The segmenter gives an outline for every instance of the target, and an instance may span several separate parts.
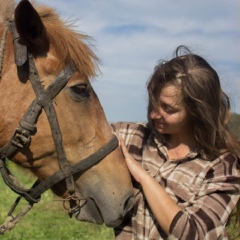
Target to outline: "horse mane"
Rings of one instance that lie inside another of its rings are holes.
[[[12,0],[0,0],[0,24],[4,23],[6,21],[12,17],[15,7],[15,2]]]
[[[37,11],[41,18],[48,34],[49,40],[55,47],[57,56],[64,61],[68,61],[71,59],[74,61],[77,67],[80,74],[85,77],[95,77],[99,70],[98,65],[100,61],[91,48],[94,47],[90,43],[93,39],[87,35],[81,33],[77,31],[73,30],[74,21],[69,22],[65,22],[61,20],[58,14],[54,8],[48,7],[44,5],[37,4],[35,1],[31,1],[31,3]],[[14,0],[0,0],[0,23],[6,22],[10,17],[11,19],[14,12],[15,4]]]

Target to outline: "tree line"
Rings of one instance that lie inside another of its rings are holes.
[[[230,131],[233,135],[234,137],[240,141],[240,114],[234,113],[232,113],[229,120],[228,125]]]

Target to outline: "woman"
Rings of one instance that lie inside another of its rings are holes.
[[[155,68],[154,72],[147,85],[149,95],[148,116],[148,124],[126,123],[117,123],[112,125],[114,130],[119,137],[128,167],[133,177],[133,182],[135,189],[135,204],[133,209],[126,217],[121,226],[115,228],[116,239],[179,239],[183,240],[206,239],[212,240],[219,239],[229,239],[226,231],[226,227],[231,214],[239,199],[240,177],[239,171],[240,167],[239,162],[240,151],[239,147],[230,134],[226,125],[229,116],[230,106],[228,96],[222,91],[217,73],[202,57],[193,54],[185,47],[181,46],[176,49],[176,57],[169,61],[158,64]],[[184,54],[180,55],[182,49]]]

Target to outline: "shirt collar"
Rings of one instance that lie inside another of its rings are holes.
[[[151,134],[150,137],[150,142],[157,147],[158,151],[160,151],[164,156],[166,161],[168,158],[168,150],[166,146],[166,140],[164,135],[160,134],[154,129]],[[199,157],[204,160],[208,160],[206,155],[203,150],[199,149],[195,149],[187,154],[184,158],[173,160],[172,161],[176,162],[184,160],[191,160],[196,158]]]

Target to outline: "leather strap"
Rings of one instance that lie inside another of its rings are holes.
[[[39,201],[42,193],[43,193],[52,187],[57,183],[66,178],[65,173],[61,170],[60,170],[45,180],[41,182],[37,180],[34,185],[31,189],[25,189],[16,185],[13,181],[12,175],[5,163],[1,158],[0,160],[0,171],[5,183],[16,193],[22,196],[30,203],[35,203]],[[112,139],[105,145],[96,152],[86,158],[75,164],[70,166],[70,173],[73,175],[77,173],[81,174],[100,162],[104,158],[110,153],[117,148],[119,143],[117,137],[114,135]]]
[[[14,21],[12,20],[8,22],[8,24],[9,28],[12,34],[13,43],[14,47],[14,51],[15,63],[17,66],[22,66],[27,60],[27,46],[20,43],[20,37],[15,27]]]

